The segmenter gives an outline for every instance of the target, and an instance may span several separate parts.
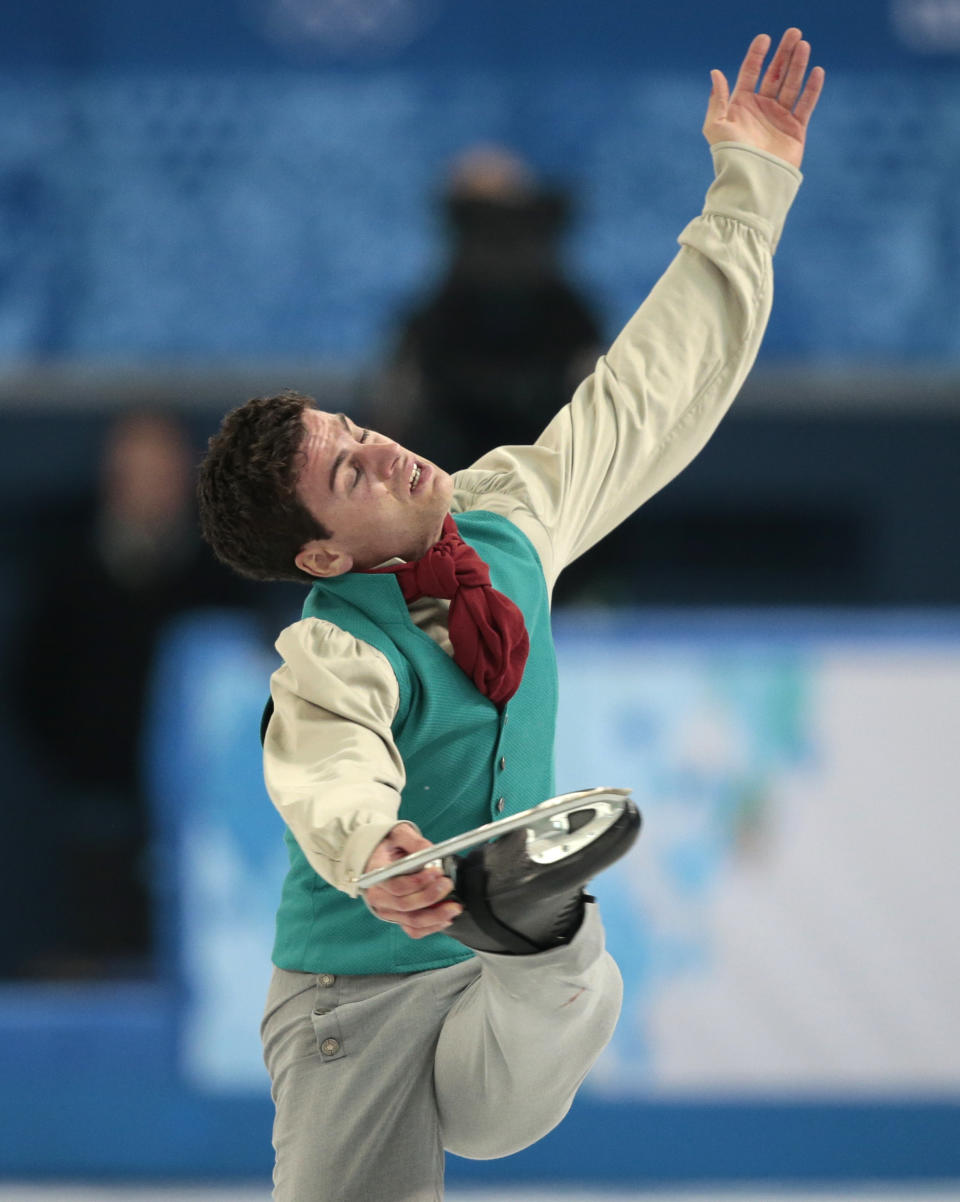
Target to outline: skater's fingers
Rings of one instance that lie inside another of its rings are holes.
[[[398,878],[373,887],[367,891],[366,898],[368,905],[373,912],[381,916],[386,912],[406,914],[427,908],[434,905],[450,894],[453,885],[449,878],[441,875],[429,875],[420,888],[414,887],[399,893],[394,886],[404,878]]]
[[[405,822],[395,825],[377,844],[366,862],[365,871],[372,871],[397,861],[412,853],[424,850],[433,845],[426,839],[410,824]]]
[[[765,58],[771,43],[770,35],[760,34],[753,39],[748,49],[739,71],[735,85],[735,92],[753,92],[758,82]]]
[[[450,891],[452,883],[449,877],[444,876],[440,868],[432,868],[408,875],[402,874],[384,881],[374,888],[383,890],[393,898],[410,898],[422,893],[433,893],[432,900],[436,900]]]
[[[460,904],[452,901],[447,901],[413,912],[405,912],[384,907],[377,911],[377,916],[383,920],[399,925],[411,938],[420,938],[444,930],[462,911]]]
[[[447,925],[462,912],[462,907],[459,902],[447,900],[436,904],[427,908],[410,913],[400,915],[401,924],[413,930],[430,931],[441,928]]]
[[[399,858],[406,855],[423,850],[432,846],[431,842],[423,836],[415,826],[411,823],[403,821],[395,825],[391,830],[384,841],[388,846],[393,858]]]
[[[398,923],[409,937],[417,939],[445,930],[462,911],[462,906],[456,903],[446,902],[441,905],[405,917]]]

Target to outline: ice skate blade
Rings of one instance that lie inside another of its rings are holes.
[[[625,809],[631,791],[619,788],[597,787],[554,797],[514,816],[488,823],[443,841],[384,867],[353,878],[352,883],[364,890],[397,876],[413,873],[433,864],[439,865],[446,856],[465,851],[518,829],[527,829],[526,851],[529,858],[538,864],[549,864],[573,854],[593,841],[613,825]],[[583,810],[593,811],[590,819],[581,826],[571,829],[569,816]]]

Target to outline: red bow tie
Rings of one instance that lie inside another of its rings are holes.
[[[424,596],[451,599],[448,623],[454,661],[471,678],[478,689],[500,708],[518,689],[529,652],[529,640],[522,613],[513,601],[492,587],[488,567],[473,548],[464,542],[450,514],[444,520],[442,536],[420,559],[396,566],[371,569],[377,573],[394,573],[408,604]]]

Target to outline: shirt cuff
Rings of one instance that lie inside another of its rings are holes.
[[[777,247],[786,217],[803,179],[802,173],[791,164],[767,152],[736,142],[718,142],[711,147],[716,177],[707,194],[703,214],[728,217],[756,228],[767,238],[773,250]]]

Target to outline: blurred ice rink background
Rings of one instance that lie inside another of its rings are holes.
[[[773,1197],[778,1202],[956,1202],[960,1195],[957,1189],[915,1186],[906,1191],[886,1188],[801,1192],[767,1185],[761,1192],[711,1188],[709,1192],[675,1192],[649,1191],[625,1193],[586,1189],[483,1191],[450,1191],[446,1194],[447,1202],[762,1202]],[[259,1202],[267,1196],[266,1191],[247,1188],[141,1189],[126,1187],[42,1187],[18,1184],[0,1190],[0,1202],[108,1202],[255,1202]]]

